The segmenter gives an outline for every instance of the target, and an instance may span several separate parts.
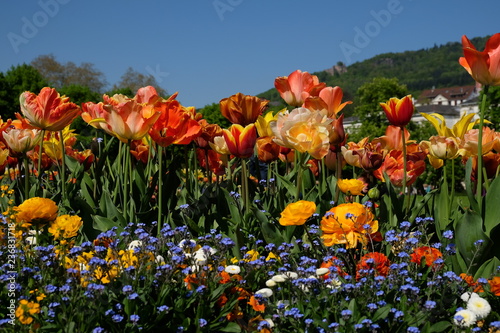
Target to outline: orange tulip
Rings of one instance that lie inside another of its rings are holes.
[[[310,96],[306,98],[304,102],[303,107],[316,111],[320,111],[325,115],[330,118],[336,118],[338,113],[347,105],[352,103],[352,101],[347,101],[342,104],[343,93],[342,89],[337,86],[335,87],[325,87],[320,91],[318,96]]]
[[[384,111],[390,123],[395,126],[402,127],[407,125],[410,121],[414,112],[414,108],[411,95],[407,95],[401,99],[395,98],[391,98],[388,102],[380,104]]]
[[[273,138],[269,136],[259,137],[256,142],[257,148],[257,155],[259,160],[265,163],[269,163],[279,158],[280,149],[281,147],[273,141]]]
[[[163,100],[158,107],[161,113],[159,117],[149,131],[151,138],[162,147],[166,147],[172,144],[188,144],[201,134],[202,128],[198,121],[194,120],[191,113],[189,112],[176,100],[177,92],[166,100]]]
[[[238,124],[232,124],[229,129],[224,129],[223,134],[227,144],[229,150],[231,154],[237,157],[243,158],[247,158],[253,155],[255,143],[256,143],[257,135],[256,129],[254,124],[251,124],[244,127]]]
[[[113,135],[109,127],[106,122],[94,121],[100,119],[104,119],[104,115],[105,111],[103,102],[95,103],[91,102],[87,102],[82,104],[82,112],[81,117],[85,122],[93,127],[98,129],[102,129],[108,133],[108,134]]]
[[[500,85],[500,33],[497,33],[488,39],[485,48],[483,52],[478,51],[466,36],[462,36],[462,48],[463,46],[464,57],[459,58],[459,62],[473,78],[474,80],[483,85],[490,85],[495,86]]]
[[[244,126],[255,122],[257,119],[267,107],[269,101],[260,99],[254,96],[245,95],[241,93],[236,94],[231,96],[220,101],[220,106],[221,114],[233,124],[238,124]]]
[[[103,96],[104,104],[104,112],[103,116],[112,134],[122,141],[127,142],[130,140],[138,140],[143,138],[158,119],[161,114],[158,103],[158,95],[153,87],[140,88],[134,98],[130,98],[124,95],[116,94],[110,98],[107,94]]]
[[[195,140],[195,141],[199,148],[209,149],[209,142],[213,142],[213,139],[218,136],[223,136],[223,129],[217,124],[210,124],[204,119],[200,119],[198,122],[201,127],[201,132],[199,136]]]
[[[299,70],[296,70],[288,76],[280,77],[276,78],[274,83],[276,88],[285,102],[289,105],[296,107],[298,107],[302,105],[307,97],[312,96],[318,96],[320,91],[327,85],[324,83],[320,83],[318,77],[307,72],[303,72]]]
[[[35,94],[28,91],[24,92],[20,95],[20,105],[22,113],[27,119],[30,125],[39,129],[51,131],[57,131],[61,130],[71,123],[81,112],[80,108],[76,104],[69,102],[69,98],[65,96],[61,96],[54,88],[44,87],[38,95]]]

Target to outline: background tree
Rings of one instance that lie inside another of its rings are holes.
[[[93,64],[85,62],[80,65],[70,62],[62,64],[57,61],[53,55],[41,55],[34,59],[31,63],[32,66],[37,69],[42,76],[49,84],[51,86],[59,90],[64,87],[73,85],[86,86],[93,92],[102,93],[107,84],[104,74],[95,68]]]
[[[384,103],[393,97],[401,98],[409,94],[406,85],[400,85],[397,78],[390,78],[378,77],[360,87],[357,92],[357,97],[355,101],[354,115],[362,125],[351,135],[351,141],[357,141],[362,138],[368,136],[372,138],[383,135],[388,124],[389,124],[380,103]]]
[[[16,112],[20,112],[20,108],[19,97],[22,92],[29,91],[38,94],[43,87],[47,86],[47,83],[37,70],[33,67],[26,64],[15,66],[13,66],[4,74],[0,75],[0,114],[4,120],[11,118],[13,119]]]
[[[167,95],[167,91],[161,87],[154,76],[150,74],[146,75],[139,72],[130,67],[129,67],[125,73],[121,76],[121,80],[113,86],[112,90],[114,91],[122,89],[129,89],[133,92],[132,97],[136,93],[139,88],[147,86],[152,86],[156,89],[158,94],[164,97]]]
[[[202,114],[204,119],[207,120],[208,123],[213,124],[217,124],[223,128],[228,128],[231,124],[228,119],[227,119],[222,115],[220,111],[220,107],[219,103],[213,103],[208,105],[207,105],[202,108],[197,110],[197,114],[198,113]]]

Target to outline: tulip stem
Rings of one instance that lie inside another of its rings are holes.
[[[65,159],[65,146],[64,141],[63,130],[59,131],[61,150],[61,181],[62,187],[61,185],[62,191],[61,195],[62,199],[62,203],[66,203],[66,197],[67,199],[66,192],[66,180]]]
[[[163,194],[162,188],[163,168],[163,148],[162,146],[158,146],[158,161],[159,165],[158,176],[158,194],[157,199],[158,205],[158,209],[157,228],[158,234],[159,236],[162,228],[162,208],[163,202],[162,198]]]
[[[483,90],[483,94],[481,103],[480,116],[479,128],[478,137],[478,148],[477,159],[478,157],[477,166],[477,187],[476,194],[478,205],[480,212],[481,217],[483,212],[482,201],[482,194],[483,182],[482,178],[483,174],[482,175],[483,161],[483,151],[482,146],[483,144],[482,139],[483,135],[484,117],[485,107],[486,109],[487,95],[489,86],[485,85]]]
[[[42,129],[41,134],[41,138],[39,146],[38,157],[38,163],[37,167],[38,177],[38,184],[37,189],[38,191],[41,187],[42,172],[41,171],[43,149],[43,145],[45,136],[45,129]]]
[[[24,200],[27,200],[29,197],[29,171],[28,158],[26,154],[25,153],[23,157],[24,161],[25,177],[25,195]]]
[[[248,175],[247,167],[245,159],[241,159],[242,169],[241,173],[242,181],[241,179],[244,209],[245,215],[249,212],[249,204]]]
[[[406,218],[406,216],[408,211],[409,201],[409,197],[406,192],[407,188],[406,183],[407,185],[407,152],[406,145],[405,130],[404,132],[405,127],[401,125],[402,139],[403,161],[403,183],[402,187],[404,199],[404,214]]]

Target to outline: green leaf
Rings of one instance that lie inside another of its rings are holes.
[[[470,267],[470,272],[475,273],[478,268],[477,264],[485,261],[491,258],[489,251],[492,243],[488,236],[483,231],[483,222],[481,217],[478,213],[468,210],[467,210],[461,219],[457,222],[456,229],[456,233],[457,251],[463,258],[467,267]],[[483,240],[484,242],[478,250],[474,243],[479,240]]]
[[[493,257],[482,264],[479,268],[474,276],[474,280],[478,280],[477,279],[482,277],[488,279],[489,279],[495,274],[497,269],[500,265],[500,261],[497,257]]]
[[[92,216],[93,220],[93,227],[98,230],[101,231],[106,231],[117,225],[117,223],[110,219],[102,216],[97,215],[93,215],[95,216]]]
[[[486,234],[489,236],[492,229],[493,229],[500,224],[500,177],[496,177],[492,183],[486,195],[485,202],[485,211],[484,226]]]
[[[380,320],[384,320],[388,315],[389,314],[392,307],[391,305],[386,305],[386,306],[379,308],[374,314],[371,321],[376,322]]]
[[[223,332],[235,332],[233,333],[241,332],[241,328],[240,327],[237,323],[233,322],[229,322],[226,327],[222,328],[219,328],[218,331]]]
[[[473,184],[471,180],[472,164],[472,159],[469,159],[466,164],[466,173],[464,181],[465,183],[466,192],[469,199],[470,207],[473,211],[480,212],[478,203],[473,193]]]
[[[452,325],[450,322],[446,321],[440,321],[440,322],[433,324],[430,329],[430,332],[442,332],[449,329]]]

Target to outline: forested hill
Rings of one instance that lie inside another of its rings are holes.
[[[340,61],[335,67],[340,70],[328,70],[312,73],[319,77],[320,81],[326,82],[328,86],[340,86],[344,92],[344,100],[355,100],[357,90],[360,86],[376,77],[397,78],[400,84],[406,85],[411,93],[417,97],[421,91],[426,89],[467,85],[475,84],[470,75],[459,65],[458,60],[463,54],[461,42],[451,42],[447,44],[414,51],[409,51],[398,53],[384,53],[363,61],[344,67]],[[276,90],[273,88],[258,95],[258,97],[281,103],[282,101]],[[471,41],[478,50],[483,50],[489,36],[472,38]]]

